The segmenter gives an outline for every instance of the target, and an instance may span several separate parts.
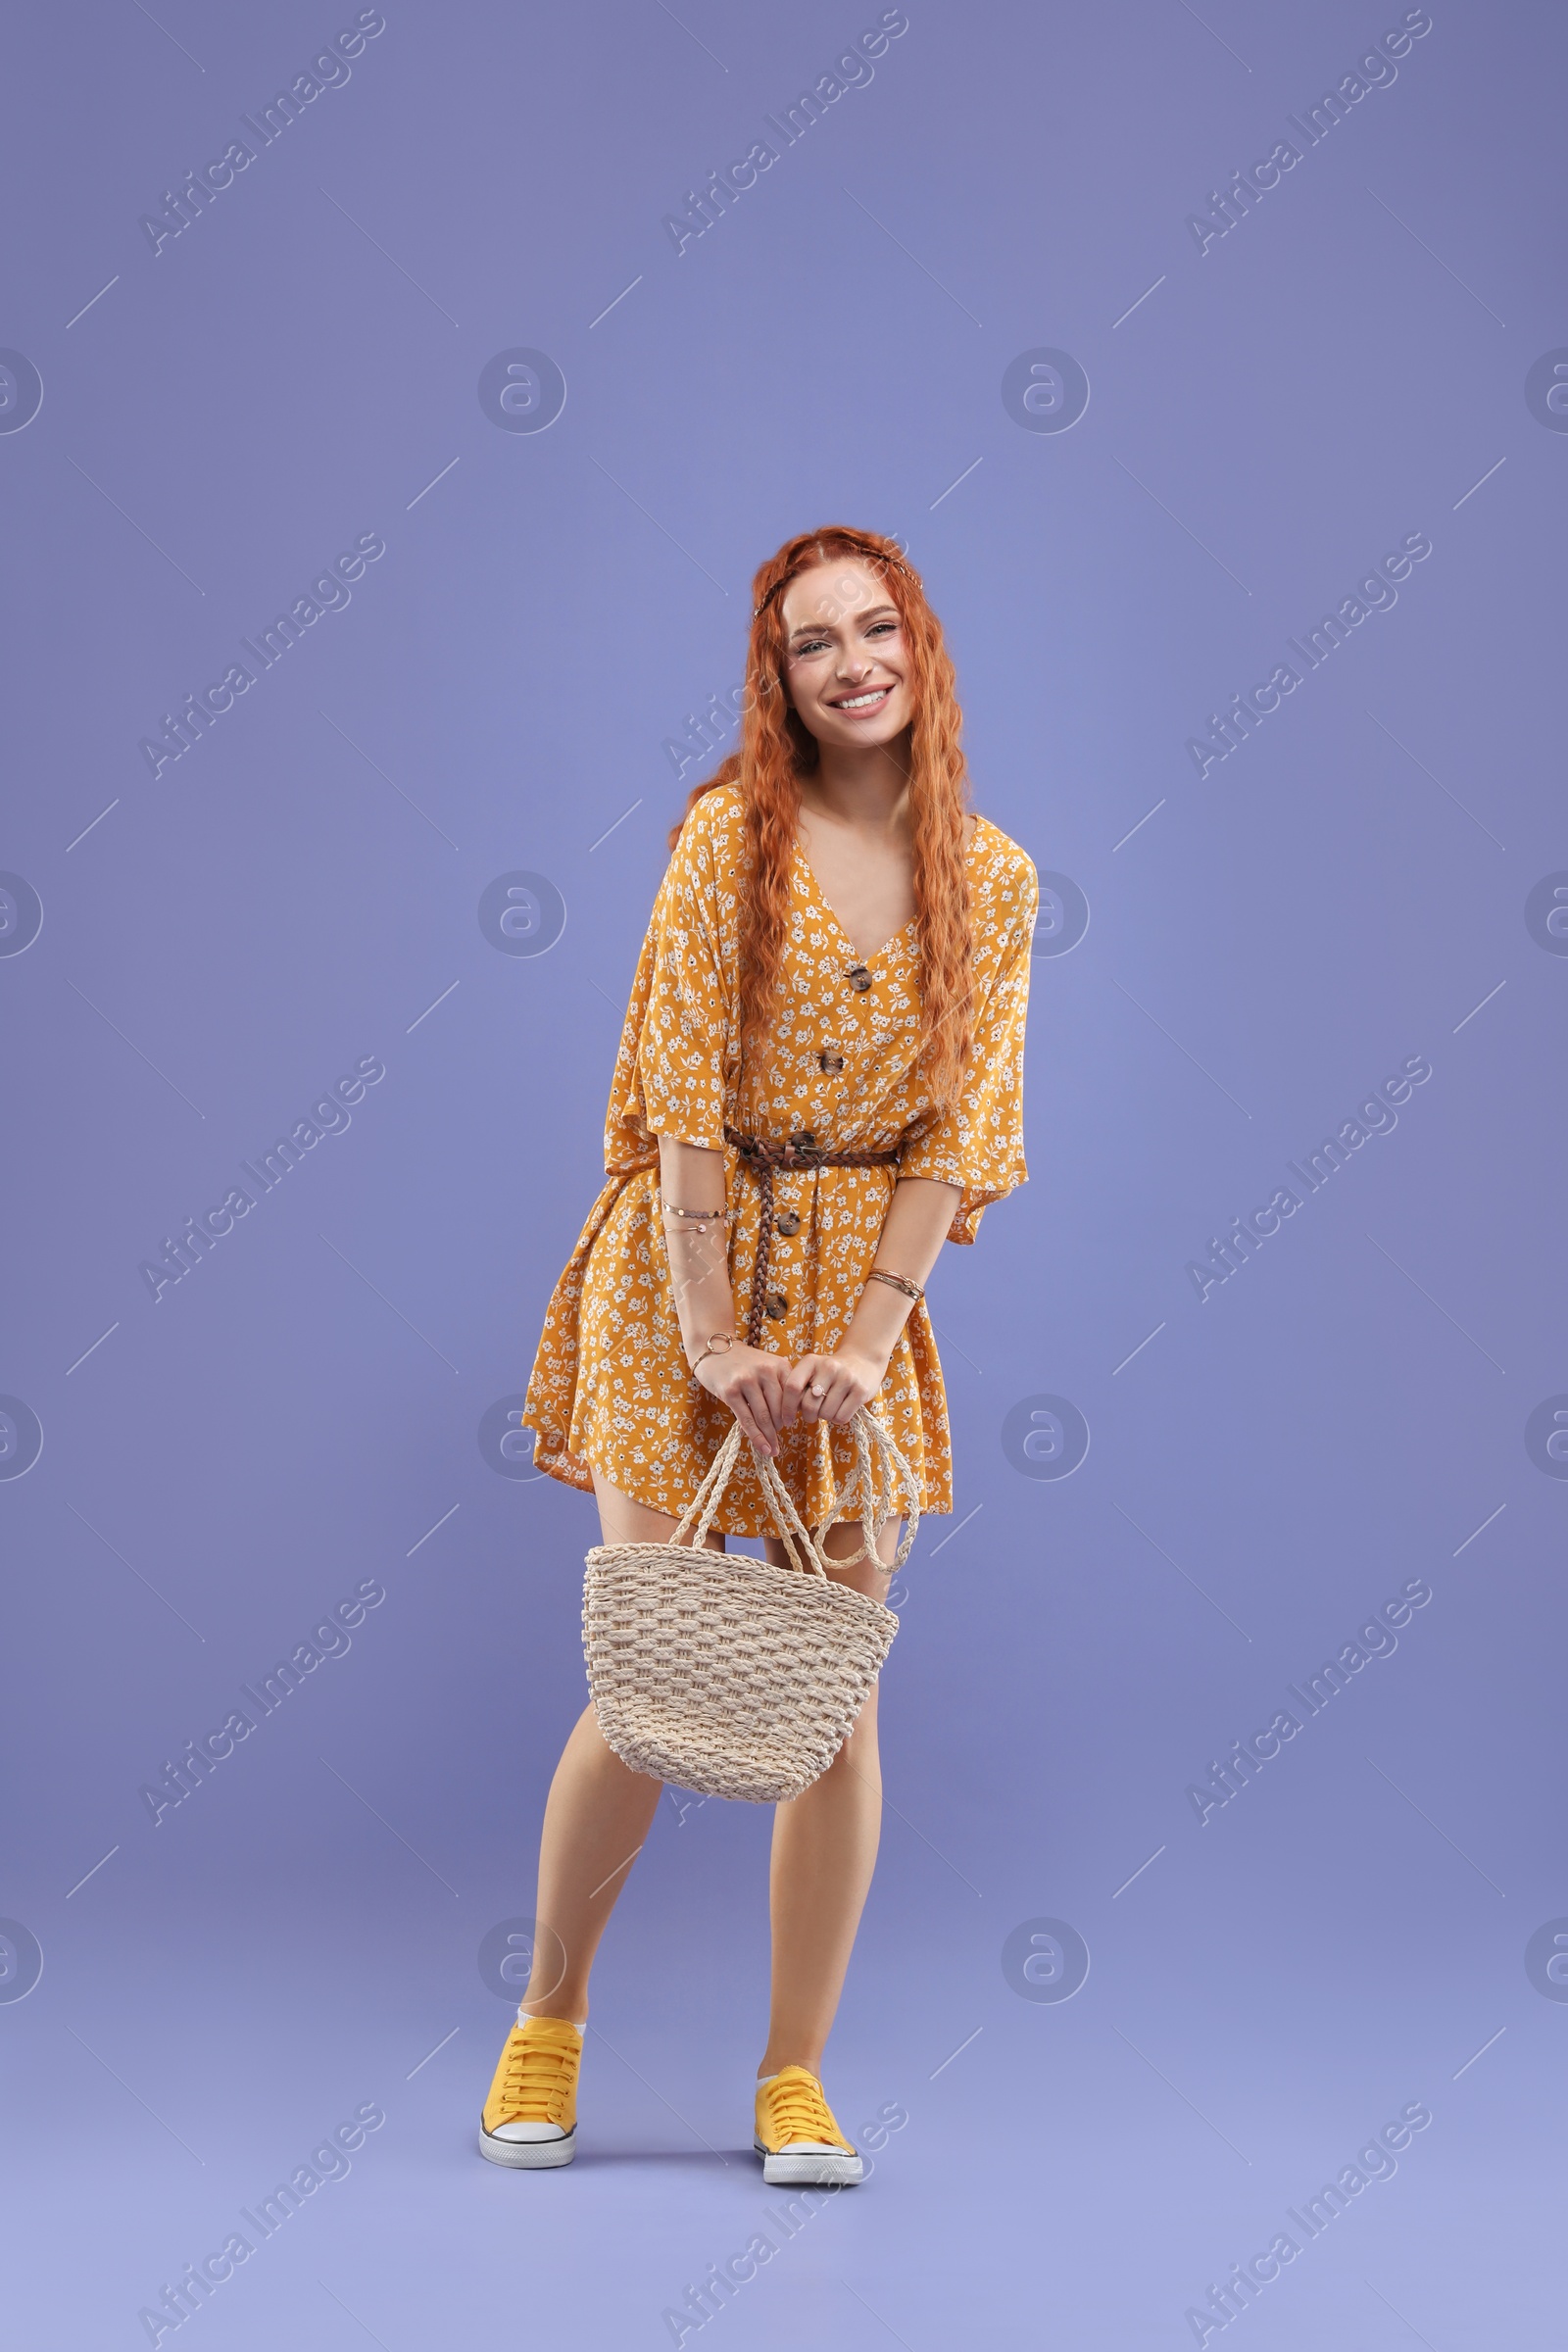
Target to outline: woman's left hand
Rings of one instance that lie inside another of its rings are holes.
[[[857,1411],[877,1393],[885,1376],[888,1360],[847,1347],[830,1353],[815,1353],[797,1358],[784,1378],[780,1418],[786,1424],[796,1419],[849,1425]]]

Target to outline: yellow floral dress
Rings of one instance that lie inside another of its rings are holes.
[[[706,793],[687,819],[655,903],[617,1051],[605,1138],[606,1180],[551,1298],[522,1412],[541,1471],[591,1493],[590,1463],[623,1494],[675,1516],[685,1508],[732,1423],[731,1412],[693,1380],[682,1347],[658,1199],[660,1134],[724,1152],[736,1327],[744,1332],[760,1231],[760,1187],[723,1130],[782,1143],[805,1129],[826,1150],[902,1148],[898,1164],[777,1169],[769,1284],[788,1303],[762,1342],[788,1358],[834,1348],[846,1331],[876,1250],[898,1175],[931,1177],[962,1189],[948,1240],[972,1244],[983,1208],[1027,1180],[1022,1135],[1022,1060],[1037,880],[1029,856],[982,816],[967,847],[975,971],[974,1053],[958,1103],[937,1116],[916,1071],[921,1006],[914,922],[862,962],[821,894],[805,852],[796,848],[779,1010],[764,1067],[742,1066],[739,1049],[737,869],[745,850],[742,793],[730,784]],[[919,1478],[923,1514],[952,1511],[950,1427],[942,1372],[924,1301],[916,1302],[895,1347],[875,1405]],[[856,1457],[846,1431],[800,1421],[782,1432],[777,1466],[806,1523],[819,1526]],[[713,1525],[732,1536],[774,1531],[745,1446]]]

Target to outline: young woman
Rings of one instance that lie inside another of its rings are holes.
[[[819,1530],[856,1456],[847,1425],[870,1399],[919,1478],[921,1513],[952,1511],[949,1414],[922,1287],[945,1239],[971,1244],[984,1206],[1022,1183],[1021,1066],[1037,879],[1029,857],[988,820],[969,813],[952,664],[917,577],[890,540],[836,526],[791,539],[756,575],[741,750],[691,794],[642,949],[617,1056],[606,1134],[607,1180],[551,1300],[524,1409],[541,1470],[596,1495],[605,1544],[666,1540],[734,1420],[780,1473],[807,1526]],[[772,2017],[757,2083],[755,2139],[768,2181],[856,2181],[864,2168],[828,2108],[819,2072],[877,1852],[880,1791],[874,1690],[834,1762],[804,1794],[775,1808],[771,1862]],[[533,2169],[571,2161],[590,1966],[611,1910],[649,1830],[662,1788],[612,1752],[589,1705],[567,1740],[544,1811],[532,1975],[482,2112],[480,2150],[495,2163]],[[768,1559],[788,1564],[745,1446],[708,1541],[763,1536]],[[844,1580],[882,1600],[903,1523],[896,1517]],[[837,1523],[823,1539],[832,1559],[867,1549],[859,1522]]]

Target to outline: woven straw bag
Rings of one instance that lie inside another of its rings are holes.
[[[743,1432],[736,1422],[667,1542],[599,1545],[587,1552],[583,1615],[584,1649],[596,1716],[607,1742],[630,1768],[705,1795],[770,1803],[802,1794],[831,1763],[868,1696],[899,1626],[893,1610],[850,1586],[833,1581],[772,1460],[752,1448],[770,1513],[795,1567],[709,1548],[704,1541],[738,1456]],[[870,1532],[856,1559],[871,1556],[878,1530],[906,1510],[909,1522],[895,1564],[906,1560],[919,1518],[918,1481],[880,1419],[863,1407],[852,1423],[858,1461],[834,1499],[826,1521],[858,1516]],[[698,1520],[690,1544],[677,1540],[695,1514]]]

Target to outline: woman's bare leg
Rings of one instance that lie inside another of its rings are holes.
[[[536,1904],[537,1933],[529,1984],[521,2005],[525,2014],[562,2018],[580,2025],[587,2017],[589,1977],[598,1942],[651,1824],[662,1784],[626,1766],[606,1743],[590,1703],[570,1733],[549,1790],[542,1831]],[[676,1524],[673,1518],[626,1497],[593,1473],[604,1543],[665,1541]],[[709,1546],[723,1549],[723,1537],[710,1533]]]
[[[877,1854],[881,1810],[881,1783],[877,1738],[877,1693],[875,1686],[842,1748],[825,1773],[802,1796],[776,1806],[771,1859],[772,1984],[769,2036],[758,2076],[768,2076],[793,2063],[820,2077],[823,2050],[835,2014]],[[892,1571],[864,1559],[842,1571],[844,1582],[885,1600]],[[858,1523],[841,1523],[828,1530],[824,1546],[830,1556],[842,1557],[860,1548],[864,1539]],[[884,1528],[879,1550],[890,1564],[903,1528],[896,1520]],[[783,1564],[786,1556],[781,1543],[768,1539],[768,1556]]]

